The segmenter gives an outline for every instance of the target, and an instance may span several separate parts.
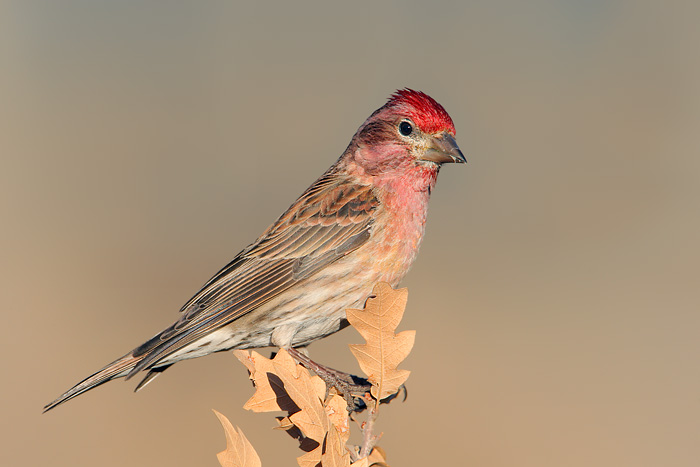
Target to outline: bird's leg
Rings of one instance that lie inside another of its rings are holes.
[[[371,390],[371,384],[366,379],[325,366],[317,363],[310,359],[305,353],[298,349],[294,348],[286,349],[290,355],[306,368],[313,371],[330,387],[335,387],[345,398],[349,408],[354,411],[362,411],[366,406],[362,397]]]

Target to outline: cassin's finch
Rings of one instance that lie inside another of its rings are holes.
[[[443,107],[424,93],[405,89],[397,92],[362,124],[337,162],[295,201],[278,220],[203,286],[181,309],[182,314],[175,323],[140,346],[79,383],[45,407],[46,411],[101,384],[119,377],[131,377],[143,370],[148,372],[137,390],[175,362],[224,350],[274,346],[292,350],[334,333],[342,327],[346,308],[361,308],[377,282],[384,281],[395,287],[405,275],[416,257],[424,232],[429,198],[442,163],[466,162],[456,143],[454,123]]]

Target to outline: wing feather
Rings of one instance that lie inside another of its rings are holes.
[[[142,370],[152,368],[165,358],[211,332],[230,323],[320,270],[327,265],[358,248],[369,239],[374,210],[380,205],[371,187],[356,184],[330,171],[315,183],[257,240],[208,281],[182,308],[183,314],[177,322],[134,351],[134,355],[144,357],[129,373],[128,378]]]

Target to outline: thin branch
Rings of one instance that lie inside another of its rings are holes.
[[[373,433],[374,424],[378,416],[378,408],[379,402],[375,399],[369,408],[368,419],[363,425],[362,429],[363,435],[363,441],[360,453],[360,458],[368,457],[369,455],[379,439],[379,436],[374,436]]]

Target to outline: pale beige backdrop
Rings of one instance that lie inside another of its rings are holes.
[[[368,2],[153,2],[5,1],[0,8],[1,369],[1,466],[214,466],[225,439],[211,409],[216,408],[245,430],[267,466],[295,465],[295,442],[272,430],[272,415],[247,413],[240,408],[253,391],[243,367],[227,353],[178,364],[138,395],[131,392],[135,383],[112,382],[42,416],[41,407],[73,384],[176,320],[178,307],[212,274],[255,237],[340,155],[358,125],[397,88],[408,86],[429,92],[451,112],[468,165],[444,167],[433,197],[426,238],[419,260],[404,284],[411,290],[403,329],[417,329],[417,346],[404,367],[411,370],[408,400],[383,409],[379,424],[391,466],[550,467],[697,466],[700,458],[700,317],[700,50],[699,7],[640,1]],[[346,344],[360,339],[350,329],[310,348],[319,361],[355,370]]]

